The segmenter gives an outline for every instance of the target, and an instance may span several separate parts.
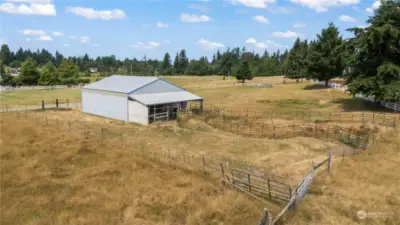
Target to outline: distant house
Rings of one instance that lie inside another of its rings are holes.
[[[173,120],[177,118],[178,110],[186,108],[187,102],[192,101],[199,101],[201,105],[200,109],[202,109],[203,98],[188,92],[184,89],[169,82],[163,79],[155,77],[123,76],[114,75],[85,86],[82,90],[82,111],[86,113],[102,116],[115,119],[147,125],[155,121],[162,120]]]
[[[8,69],[11,76],[15,76],[14,77],[19,75],[20,73],[20,68],[10,68]]]
[[[96,67],[93,67],[89,68],[89,70],[91,73],[95,73],[98,72],[98,68]]]

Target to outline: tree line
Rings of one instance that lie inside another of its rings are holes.
[[[89,72],[89,68],[95,67],[100,71],[95,76],[108,76],[112,74],[139,75],[213,75],[234,76],[239,80],[244,81],[255,76],[265,76],[286,75],[287,77],[299,79],[305,78],[318,79],[327,85],[329,80],[336,77],[344,77],[351,94],[361,93],[375,96],[377,100],[400,100],[400,4],[399,0],[384,0],[381,5],[367,21],[369,26],[365,28],[348,28],[355,36],[348,39],[343,39],[337,27],[332,22],[312,40],[301,40],[297,38],[290,50],[271,52],[265,51],[262,55],[248,51],[244,48],[229,48],[222,52],[218,50],[212,56],[211,60],[204,56],[198,59],[188,60],[185,49],[177,52],[173,60],[167,51],[162,60],[149,59],[145,56],[139,60],[135,58],[119,60],[114,55],[92,58],[86,54],[82,57],[65,57],[57,51],[54,55],[44,49],[33,52],[21,48],[15,52],[10,51],[7,45],[2,45],[0,52],[0,71],[2,79],[2,84],[27,84],[32,85],[39,84],[43,85],[63,83],[88,82],[88,80],[79,77],[94,75]],[[4,70],[5,65],[9,67],[21,67],[21,73],[19,77],[11,77]]]

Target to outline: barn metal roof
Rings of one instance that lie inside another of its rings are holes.
[[[128,76],[112,75],[112,76],[105,78],[101,80],[85,86],[84,89],[87,89],[98,90],[115,92],[124,93],[129,93],[148,84],[160,79],[160,78],[155,77],[135,76]]]
[[[151,105],[164,104],[189,101],[202,100],[203,98],[193,94],[186,91],[180,91],[178,92],[169,92],[161,93],[139,94],[133,94],[129,95],[129,98],[137,101],[145,105],[149,106]]]

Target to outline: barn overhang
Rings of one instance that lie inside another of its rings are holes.
[[[131,100],[137,101],[147,106],[157,105],[164,104],[169,104],[181,102],[194,101],[203,101],[203,98],[186,91],[181,91],[177,92],[169,92],[159,93],[137,94],[131,94],[127,97]]]

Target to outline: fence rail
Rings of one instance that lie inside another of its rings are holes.
[[[355,97],[358,98],[359,98],[373,102],[377,102],[378,103],[382,106],[386,108],[394,110],[395,112],[400,111],[400,102],[394,102],[380,101],[376,101],[374,96],[367,96],[363,94],[356,94]],[[347,92],[348,88],[348,86],[347,85],[343,85],[332,82],[328,82],[328,86],[332,88],[341,90],[342,91]],[[311,83],[322,85],[326,85],[324,81],[310,80]]]
[[[75,88],[80,88],[84,86],[85,85],[54,85],[50,86],[15,86],[17,87],[9,86],[0,86],[0,91],[12,91],[29,90],[47,90],[56,89]]]

